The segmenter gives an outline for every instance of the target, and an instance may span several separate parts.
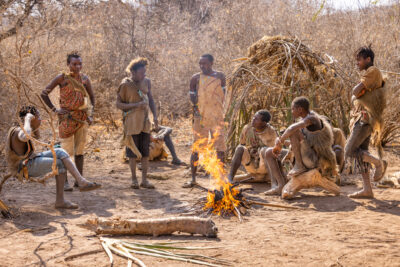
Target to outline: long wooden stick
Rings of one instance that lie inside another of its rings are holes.
[[[259,205],[273,207],[279,208],[294,209],[302,209],[302,208],[286,205],[275,204],[259,202],[255,201],[248,201],[248,204],[251,205]]]

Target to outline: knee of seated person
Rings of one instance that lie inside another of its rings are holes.
[[[57,163],[56,164],[58,171],[59,174],[62,174],[67,172],[67,171],[63,162],[61,161],[63,160],[57,159]]]
[[[267,157],[274,157],[273,148],[264,148],[263,155],[265,155]]]
[[[262,157],[265,157],[266,156],[267,148],[266,147],[262,147],[260,150],[260,153]]]
[[[291,136],[290,135],[289,140],[293,140],[294,139],[299,140],[303,140],[303,136],[301,130],[295,130]]]
[[[56,148],[55,151],[57,158],[57,159],[61,159],[68,158],[69,156],[69,155],[64,149],[60,148]]]
[[[242,145],[238,145],[236,148],[236,152],[240,152],[243,153],[245,148],[246,147]]]

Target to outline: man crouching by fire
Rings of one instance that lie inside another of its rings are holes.
[[[338,175],[337,169],[336,156],[332,147],[334,143],[332,128],[328,121],[318,114],[310,109],[310,104],[307,98],[303,97],[298,97],[293,100],[291,107],[292,114],[294,118],[302,118],[299,122],[295,123],[288,127],[281,137],[276,138],[275,147],[266,151],[266,158],[269,163],[271,174],[278,182],[278,188],[272,193],[280,194],[283,188],[285,179],[277,166],[276,159],[280,154],[283,143],[286,139],[290,139],[291,146],[295,159],[294,167],[287,175],[294,177],[313,169],[317,168],[321,172],[322,176],[335,177]]]

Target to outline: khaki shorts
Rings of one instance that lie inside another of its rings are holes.
[[[259,156],[260,160],[258,166],[256,166],[256,164],[255,160],[251,158],[249,150],[245,147],[243,145],[244,151],[241,162],[244,167],[248,173],[253,174],[268,174],[268,170],[266,166],[265,165],[264,158],[261,152],[261,149],[259,149]]]
[[[84,150],[86,143],[88,128],[88,126],[89,125],[85,124],[77,130],[73,135],[67,138],[61,138],[61,146],[71,157],[77,155],[82,155],[84,154]]]
[[[202,121],[200,117],[195,116],[193,120],[193,126],[194,142],[198,141],[198,140],[211,137],[218,131],[218,136],[215,141],[214,145],[216,150],[219,151],[223,152],[227,149],[226,148],[224,137],[225,134],[224,129],[224,125],[223,121],[220,123],[216,123],[214,127],[205,126],[201,125],[200,121]]]
[[[267,166],[265,166],[265,160],[263,154],[263,148],[259,149],[259,155],[260,161],[257,167],[255,161],[255,160],[251,158],[249,150],[245,147],[243,145],[244,151],[241,162],[244,167],[248,173],[253,174],[268,174],[269,171]],[[279,161],[282,161],[287,154],[288,154],[289,150],[283,148],[278,158]],[[267,147],[264,147],[264,148],[266,152]]]

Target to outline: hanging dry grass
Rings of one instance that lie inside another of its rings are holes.
[[[278,129],[286,128],[293,121],[290,110],[291,101],[296,97],[302,95],[308,97],[312,104],[312,108],[321,114],[328,116],[334,124],[347,131],[348,127],[350,106],[349,102],[350,96],[346,88],[350,88],[343,73],[330,56],[326,55],[322,56],[309,48],[296,38],[280,36],[265,36],[248,48],[248,54],[246,58],[236,59],[242,62],[237,66],[229,80],[229,88],[227,118],[229,122],[228,141],[229,149],[231,153],[238,143],[240,133],[244,125],[250,121],[252,114],[259,109],[268,109],[272,115],[272,124]]]

